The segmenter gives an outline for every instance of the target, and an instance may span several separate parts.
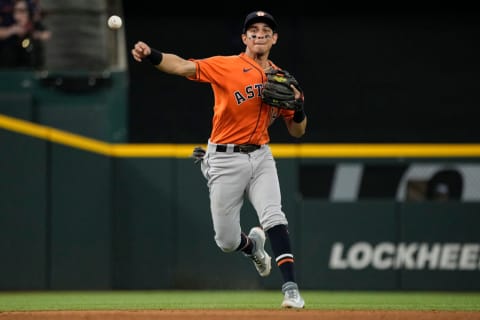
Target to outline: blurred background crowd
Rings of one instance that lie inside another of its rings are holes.
[[[43,11],[39,0],[0,0],[0,67],[5,68],[19,68],[17,67],[38,68],[44,65],[44,41],[50,40],[51,32],[47,30],[43,22]]]

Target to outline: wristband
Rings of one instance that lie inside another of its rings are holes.
[[[163,58],[163,53],[155,49],[151,48],[151,52],[150,55],[147,56],[147,59],[155,66],[159,65],[161,62]]]
[[[305,119],[306,115],[304,110],[302,109],[298,111],[295,111],[293,118],[293,121],[297,123],[300,123]]]

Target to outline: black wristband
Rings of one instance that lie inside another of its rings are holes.
[[[304,109],[302,109],[298,111],[295,111],[293,118],[293,121],[297,123],[300,123],[305,119],[306,115]]]
[[[161,62],[163,58],[163,53],[155,49],[151,48],[151,52],[150,55],[147,56],[147,59],[155,66],[159,65]]]

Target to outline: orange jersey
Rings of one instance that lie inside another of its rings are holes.
[[[212,129],[210,137],[210,142],[221,144],[267,144],[270,140],[268,128],[276,118],[283,117],[288,119],[293,117],[294,111],[275,108],[262,102],[261,93],[266,77],[264,70],[252,59],[243,53],[239,55],[229,56],[215,56],[203,59],[190,59],[197,64],[196,74],[188,79],[200,82],[211,83],[214,95],[214,112],[212,122]],[[273,68],[278,68],[274,64],[270,62]]]

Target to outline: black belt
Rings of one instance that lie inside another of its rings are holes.
[[[235,145],[233,148],[233,152],[249,153],[259,149],[261,148],[261,145],[249,144],[244,144],[242,145]],[[227,145],[222,145],[218,144],[220,145],[216,145],[216,152],[226,152],[227,150]]]

